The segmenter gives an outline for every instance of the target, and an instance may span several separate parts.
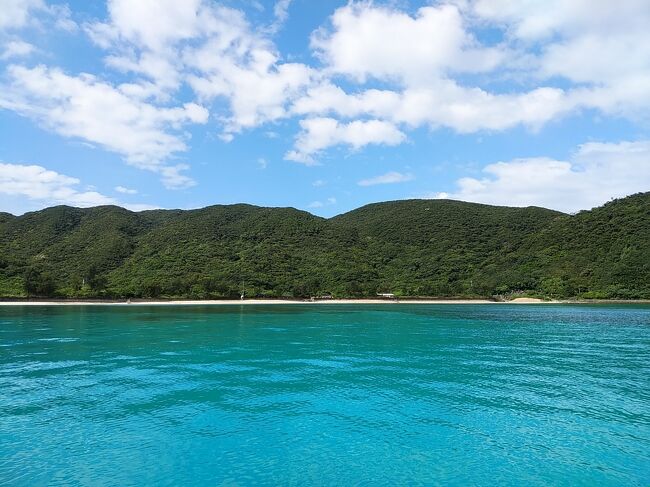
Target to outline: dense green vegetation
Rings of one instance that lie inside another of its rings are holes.
[[[372,204],[328,220],[290,208],[262,208],[249,205],[214,206],[192,211],[161,210],[136,213],[114,206],[81,209],[61,206],[19,216],[0,213],[0,297],[53,297],[236,298],[243,288],[249,297],[305,297],[330,293],[337,297],[373,296],[378,292],[391,292],[403,296],[508,296],[524,294],[553,297],[615,298],[650,298],[650,192],[614,201],[593,210],[569,215],[541,208],[507,208],[444,200],[409,200]]]

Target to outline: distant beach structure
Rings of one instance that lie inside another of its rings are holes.
[[[394,299],[395,297],[394,293],[377,293],[377,296],[380,297],[385,298]]]

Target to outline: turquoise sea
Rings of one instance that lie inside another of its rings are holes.
[[[0,307],[0,485],[122,486],[315,485],[650,485],[650,306],[552,305],[399,305],[126,306]]]

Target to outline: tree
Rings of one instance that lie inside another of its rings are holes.
[[[56,288],[53,276],[50,273],[31,267],[27,269],[24,278],[24,282],[25,290],[28,296],[41,297],[51,297],[54,293]]]
[[[100,273],[100,271],[96,265],[91,265],[86,273],[86,282],[92,291],[97,292],[103,291],[107,285],[107,280],[105,276]]]

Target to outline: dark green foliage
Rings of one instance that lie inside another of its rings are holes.
[[[31,267],[25,272],[24,283],[25,290],[28,296],[43,297],[52,296],[56,289],[55,281],[53,275],[48,272]]]
[[[111,206],[82,209],[59,206],[17,217],[0,212],[0,296],[195,298],[238,298],[243,289],[247,297],[305,297],[326,294],[342,297],[372,296],[381,291],[403,296],[481,296],[527,294],[561,298],[575,296],[590,298],[650,298],[650,192],[614,201],[601,207],[572,216],[541,208],[510,208],[442,200],[409,200],[372,204],[328,220],[290,208],[262,208],[249,205],[213,206],[198,210],[149,211],[138,213]]]

